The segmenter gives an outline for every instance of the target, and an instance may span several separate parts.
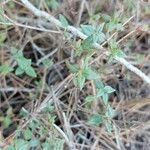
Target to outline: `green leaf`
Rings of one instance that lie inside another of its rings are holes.
[[[16,149],[12,146],[14,145],[10,145],[5,149],[8,150],[14,150]]]
[[[31,59],[27,59],[23,57],[20,57],[16,59],[17,62],[19,67],[23,70],[26,70],[30,65],[31,67]]]
[[[37,77],[37,75],[34,69],[30,66],[29,65],[27,69],[26,67],[25,73],[31,77]]]
[[[97,21],[100,19],[100,13],[96,13],[98,14],[95,14],[91,16],[90,17],[90,22],[96,23],[94,22]]]
[[[47,5],[52,8],[55,9],[57,9],[59,5],[58,1],[56,0],[46,0]]]
[[[116,41],[112,40],[109,45],[110,57],[111,61],[113,57],[114,58],[118,57],[121,58],[119,57],[124,57],[125,55],[123,51],[121,51]]]
[[[83,54],[83,49],[81,45],[81,40],[77,40],[79,41],[75,42],[74,46],[76,50],[75,53],[76,51],[76,56],[81,56],[82,52]]]
[[[112,50],[110,56],[109,57],[109,61],[110,63],[113,59],[118,57],[119,58],[124,58],[122,57],[126,56],[124,52],[119,49],[118,50],[116,49],[117,50]]]
[[[35,147],[39,145],[39,140],[37,139],[32,139],[32,141],[31,139],[29,143],[30,147]]]
[[[23,133],[25,140],[30,140],[32,137],[32,131],[28,128],[24,130]]]
[[[116,57],[122,58],[126,56],[124,52],[121,50],[117,50],[115,54],[115,58]]]
[[[98,43],[96,42],[100,43],[104,41],[105,39],[105,34],[101,32],[102,33],[97,33],[93,34],[94,43]]]
[[[23,56],[23,52],[20,50],[15,49],[17,48],[12,48],[11,52],[13,56],[13,57],[16,61],[18,65],[18,67],[16,71],[16,75],[19,75],[25,72],[25,73],[31,77],[36,77],[37,76],[35,71],[34,70],[31,65],[31,59],[27,59]]]
[[[88,68],[83,70],[83,74],[85,74],[84,77],[85,75],[86,79],[93,80],[94,79],[98,79],[100,77],[99,74],[96,74],[98,73],[90,68]]]
[[[104,23],[103,23],[97,27],[94,34],[93,35],[94,43],[101,42],[103,42],[105,39],[105,35],[102,31],[104,27]]]
[[[97,93],[96,96],[98,97],[102,97],[102,99],[105,105],[107,105],[108,101],[108,93],[111,93],[115,91],[114,89],[109,86],[104,86],[104,84],[99,80],[95,80],[95,84],[97,89]]]
[[[69,24],[67,20],[64,16],[60,14],[59,17],[59,19],[63,27],[65,28],[69,26]]]
[[[0,73],[3,73],[1,74],[6,75],[13,71],[13,68],[7,64],[4,64],[0,66]]]
[[[25,59],[25,57],[23,55],[23,51],[22,50],[18,50],[14,48],[12,50],[13,56],[16,60],[17,62],[17,59],[21,59],[21,58]]]
[[[42,146],[43,150],[50,150],[51,146],[49,142],[45,142],[41,144],[43,145]]]
[[[97,79],[95,80],[94,80],[96,88],[99,89],[104,89],[104,85],[101,80]]]
[[[15,146],[16,150],[27,150],[28,144],[25,140],[21,139],[16,139],[15,142]]]
[[[115,40],[111,40],[109,43],[110,49],[114,50],[115,49],[119,49],[119,47],[116,41]]]
[[[114,30],[121,31],[124,29],[121,23],[119,23],[119,20],[114,20],[116,19],[112,20],[108,23],[107,24],[108,31],[110,32]]]
[[[83,75],[82,73],[79,73],[77,77],[77,83],[81,91],[84,86],[85,80],[86,79]]]
[[[103,14],[101,15],[105,22],[107,22],[111,21],[111,17],[110,16],[106,14]]]
[[[107,93],[111,93],[115,91],[115,89],[113,89],[113,88],[109,86],[105,86],[104,89]]]
[[[113,127],[111,123],[106,123],[105,125],[107,132],[109,132],[111,135]]]
[[[3,124],[4,128],[8,128],[9,126],[12,122],[12,121],[9,116],[6,116],[3,121]]]
[[[14,55],[18,52],[18,49],[17,49],[13,47],[11,49],[11,54]]]
[[[42,144],[42,148],[45,150],[63,150],[64,148],[64,140],[54,137],[50,137],[52,138],[48,138],[46,142]]]
[[[104,27],[105,23],[103,23],[99,25],[96,29],[96,33],[101,34]]]
[[[48,117],[48,121],[50,124],[54,124],[56,119],[56,116],[54,115],[49,114]]]
[[[82,32],[88,36],[91,36],[94,32],[95,30],[93,26],[91,25],[81,25]]]
[[[51,60],[47,58],[43,60],[42,61],[43,65],[47,68],[50,68],[53,64],[52,60]]]
[[[89,63],[90,57],[86,56],[87,57],[82,58],[81,63],[81,65],[80,65],[82,69],[82,70],[84,74],[84,70],[89,68]],[[86,73],[85,72],[85,74],[86,74]]]
[[[24,72],[24,70],[19,67],[15,70],[15,74],[18,75],[22,75]]]
[[[123,31],[124,29],[123,25],[120,23],[119,22],[116,26],[116,30],[119,31]]]
[[[29,115],[29,113],[23,106],[20,111],[20,115],[24,117],[30,116]]]
[[[94,125],[99,125],[103,123],[103,118],[100,114],[96,114],[92,116],[91,116],[88,121],[89,124]]]
[[[88,37],[83,41],[82,46],[83,50],[85,50],[89,51],[90,50],[91,51],[93,47],[94,42],[93,35],[92,35]]]
[[[85,99],[86,102],[91,102],[95,100],[97,98],[95,96],[91,95],[89,97],[88,95]]]
[[[112,118],[114,116],[114,112],[115,112],[113,108],[109,105],[108,104],[107,110],[105,114],[107,117]]]
[[[33,130],[39,127],[40,125],[41,127],[41,123],[37,120],[31,120],[29,123],[29,127]]]
[[[79,66],[76,64],[71,64],[68,62],[66,62],[66,64],[69,69],[71,73],[77,73],[79,70]]]
[[[108,103],[108,94],[107,93],[103,93],[102,98],[103,101],[106,106]]]
[[[97,89],[97,95],[96,93],[97,97],[103,96],[105,93],[105,92],[103,88],[99,89]]]
[[[111,21],[112,22],[107,23],[107,27],[109,32],[110,32],[116,29],[116,23]]]
[[[96,30],[93,26],[89,25],[81,25],[81,26],[83,33],[84,33],[89,37],[84,41],[83,45],[83,49],[88,49],[92,48],[94,42],[95,43],[104,41],[105,37],[105,34],[103,33],[102,32],[104,25],[104,23],[103,23],[96,28]]]

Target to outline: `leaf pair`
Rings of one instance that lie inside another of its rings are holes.
[[[105,118],[106,117],[102,115],[97,113],[97,114],[92,115],[89,119],[88,122],[89,124],[93,125],[97,125],[97,126],[105,122],[105,125],[104,123],[106,130],[110,133],[112,133],[113,126],[110,120],[106,120]]]
[[[82,32],[89,37],[90,36],[92,35],[96,35],[98,37],[93,39],[97,40],[96,39],[98,40],[94,42],[99,42],[98,39],[100,39],[101,36],[105,38],[105,36],[103,32],[102,31],[104,27],[104,23],[102,23],[102,24],[96,27],[94,27],[91,25],[81,25]]]
[[[112,124],[109,118],[112,118],[114,114],[114,111],[110,105],[109,105],[105,114],[105,115],[98,114],[98,113],[93,115],[88,119],[88,123],[92,125],[99,125],[105,122],[105,127],[108,132],[111,133],[113,128]],[[108,117],[108,119],[105,118]]]
[[[25,73],[29,76],[32,77],[36,77],[37,75],[35,71],[31,65],[31,59],[28,59],[23,56],[23,52],[20,50],[18,50],[14,48],[12,48],[11,52],[13,56],[13,57],[17,63],[18,66],[16,70],[15,69],[15,73],[16,75],[20,75],[24,73]]]
[[[112,87],[108,86],[105,86],[100,80],[96,79],[95,81],[96,91],[96,95],[92,96],[94,95],[87,96],[85,99],[86,102],[91,102],[95,100],[99,97],[102,97],[102,99],[105,105],[109,104],[108,103],[108,94],[109,94],[115,91]]]
[[[70,25],[69,24],[66,18],[61,14],[59,14],[59,19],[61,23],[62,27],[66,28]]]
[[[92,125],[99,125],[103,123],[104,123],[104,117],[102,115],[98,114],[95,114],[93,115],[89,118],[88,123]],[[105,127],[108,132],[111,133],[112,133],[112,131],[113,127],[111,122],[110,121],[106,121],[105,123]]]
[[[83,42],[82,45],[83,50],[88,50],[86,51],[92,50],[93,44],[99,42],[103,42],[105,39],[105,35],[102,31],[104,26],[104,23],[100,25],[95,28],[91,25],[81,25],[82,32],[88,36]]]
[[[88,123],[92,125],[99,125],[103,123],[104,119],[102,115],[98,114],[95,114],[93,115],[89,118]]]
[[[116,42],[117,41],[111,40],[109,43],[109,54],[110,52],[109,58],[109,62],[111,62],[114,58],[118,57],[121,58],[125,56],[125,53],[121,50]]]
[[[76,86],[80,86],[79,87],[81,91],[84,86],[84,84],[87,78],[87,80],[91,80],[98,79],[99,77],[99,76],[95,70],[94,71],[91,67],[90,68],[88,64],[89,58],[86,58],[82,60],[81,65],[82,66],[80,66],[76,64],[69,64],[68,62],[66,63],[68,68],[69,68],[70,72],[74,74],[74,78],[73,81]]]
[[[112,87],[108,86],[103,86],[99,89],[97,89],[97,95],[98,97],[102,97],[102,99],[105,105],[107,105],[108,101],[108,94],[109,94],[115,91]]]
[[[75,73],[75,76],[73,80],[75,85],[78,86],[79,86],[79,87],[81,91],[84,86],[86,79],[91,80],[98,78],[99,78],[98,74],[93,70],[89,67],[89,68],[84,69],[80,70],[79,71],[76,75]]]

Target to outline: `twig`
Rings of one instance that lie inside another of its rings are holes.
[[[60,128],[61,127],[56,126],[58,125],[53,124],[53,126],[58,130],[56,131],[60,131],[58,132],[63,136],[65,140],[68,145],[70,144],[70,142],[67,136]]]
[[[37,110],[36,108],[35,113],[37,113],[41,112],[42,109],[46,106],[48,102],[52,103],[53,99],[52,100],[53,96],[53,94],[54,93],[50,92],[40,105],[41,106],[37,107]],[[67,78],[63,80],[55,89],[56,90],[52,92],[56,93],[56,96],[58,92],[59,94],[59,91],[62,87],[64,91],[65,88],[64,87],[65,82],[67,86],[68,83],[69,85],[69,83],[72,78],[72,74],[71,74],[67,77],[65,77]]]
[[[118,41],[117,42],[118,44],[125,40],[125,39],[137,31],[136,29],[138,28],[135,29],[133,30],[126,35]]]
[[[67,136],[69,139],[69,146],[70,150],[75,149],[74,145],[73,142],[74,144],[73,139],[73,135],[72,131],[70,127],[70,124],[65,115],[65,113],[62,113],[63,118],[64,122],[64,127],[66,131],[67,135]]]
[[[78,18],[76,25],[77,26],[79,26],[81,19],[84,9],[85,0],[82,0],[81,5],[80,3],[80,8]]]
[[[55,49],[50,53],[44,56],[38,60],[37,65],[38,65],[43,61],[46,59],[47,59],[58,51],[57,47],[56,49]]]
[[[63,28],[63,27],[60,21],[58,20],[54,17],[44,11],[42,11],[36,8],[27,0],[21,0],[21,1],[25,6],[28,9],[32,12],[33,12],[33,14],[39,17],[43,17],[45,18],[56,25],[57,26]],[[150,85],[150,78],[147,76],[140,70],[134,66],[132,65],[127,61],[123,58],[120,58],[116,57],[115,59],[119,62],[125,66],[131,71],[138,75],[140,77],[147,83]],[[76,36],[80,37],[81,39],[85,39],[88,37],[80,31],[74,27],[72,26],[68,26],[66,30],[69,31]],[[94,47],[98,48],[102,48],[102,46],[96,43],[94,46]]]
[[[44,32],[55,33],[60,34],[60,32],[58,31],[52,30],[41,28],[35,27],[28,25],[26,25],[16,22],[8,17],[7,15],[3,14],[3,16],[7,19],[9,20],[7,21],[11,21],[7,23],[3,22],[0,22],[0,24],[7,25],[15,25],[20,27],[27,28],[34,30],[43,31]]]
[[[8,87],[6,88],[0,88],[0,92],[28,92],[29,93],[35,91],[34,89],[22,88]]]
[[[95,150],[97,145],[99,141],[99,138],[97,138],[91,148],[91,150]]]
[[[91,105],[93,113],[99,112],[98,111],[98,100],[97,99],[92,102],[92,107]],[[93,91],[93,95],[95,96],[96,94],[96,90],[95,85],[93,80],[92,79],[91,83]]]

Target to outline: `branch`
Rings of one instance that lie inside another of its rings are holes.
[[[0,88],[0,92],[28,92],[28,93],[36,91],[34,89],[22,88],[8,87],[6,88]]]
[[[43,17],[57,26],[63,28],[63,27],[60,21],[58,20],[54,17],[44,11],[40,10],[36,8],[27,0],[21,0],[21,1],[25,6],[28,9],[35,15],[39,17]],[[125,66],[131,71],[135,73],[137,75],[143,79],[143,81],[144,81],[150,85],[150,78],[147,76],[140,70],[131,64],[123,58],[120,58],[118,57],[114,59],[116,59],[116,60]],[[81,39],[85,39],[88,37],[80,31],[74,27],[72,26],[68,26],[66,30],[70,32],[74,35],[81,38]],[[93,45],[95,46],[93,47],[97,48],[104,49],[102,46],[97,43]]]

